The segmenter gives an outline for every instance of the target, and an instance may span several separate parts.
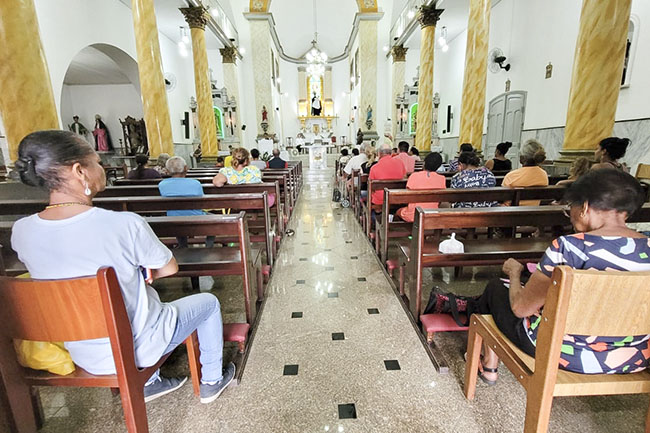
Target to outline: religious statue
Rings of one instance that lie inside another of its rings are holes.
[[[89,131],[87,129],[83,124],[79,122],[79,116],[75,115],[74,117],[73,115],[73,123],[69,125],[68,126],[69,130],[85,138]]]
[[[265,105],[264,105],[262,109],[262,122],[268,122],[268,113],[266,108]]]
[[[314,116],[321,116],[321,111],[322,109],[320,100],[317,96],[316,93],[313,93],[312,101],[311,106],[311,115]]]
[[[113,150],[113,148],[109,132],[105,124],[101,119],[100,115],[96,113],[95,118],[96,122],[95,127],[92,133],[95,139],[95,147],[97,151],[103,152],[107,152]]]
[[[370,104],[367,108],[366,113],[366,120],[365,124],[366,124],[368,130],[371,130],[372,127],[374,122],[373,122],[372,118],[373,114],[373,110]]]

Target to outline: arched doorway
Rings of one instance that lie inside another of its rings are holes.
[[[76,54],[68,67],[63,83],[60,105],[62,123],[64,129],[74,125],[74,115],[79,117],[78,121],[85,129],[81,129],[77,124],[73,128],[77,131],[81,130],[85,139],[95,147],[97,144],[92,132],[95,127],[95,115],[99,114],[108,132],[110,150],[100,145],[99,151],[108,151],[103,159],[107,161],[113,150],[117,150],[121,147],[120,140],[123,135],[120,120],[130,116],[136,119],[141,119],[143,115],[137,62],[129,54],[117,47],[105,44],[93,44],[84,48]]]

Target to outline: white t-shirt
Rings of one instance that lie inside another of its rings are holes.
[[[267,168],[266,166],[266,162],[265,162],[261,160],[251,160],[250,163],[250,165],[254,166],[260,169],[261,170],[263,170]]]
[[[177,309],[170,304],[161,303],[156,291],[145,283],[141,268],[160,269],[172,259],[172,252],[161,243],[145,220],[137,214],[126,212],[115,212],[97,208],[93,208],[78,215],[62,220],[44,220],[36,214],[21,219],[14,224],[11,239],[12,247],[26,266],[33,279],[60,279],[94,275],[100,267],[113,267],[117,274],[133,333],[136,363],[140,367],[152,366],[159,360],[172,338],[177,320]],[[66,342],[65,345],[75,363],[92,374],[116,374],[109,338],[73,342]]]
[[[344,169],[344,172],[349,175],[352,174],[352,170],[361,170],[361,165],[367,161],[367,156],[364,152],[354,156],[349,160]]]

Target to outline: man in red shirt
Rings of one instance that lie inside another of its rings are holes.
[[[369,180],[396,180],[403,179],[406,174],[406,170],[400,158],[391,158],[392,147],[388,144],[383,142],[378,149],[378,153],[379,161],[370,169]],[[384,191],[374,191],[371,200],[372,204],[379,205],[383,204]]]
[[[401,160],[405,167],[406,173],[409,174],[413,173],[415,168],[415,159],[408,154],[409,148],[410,147],[408,143],[403,141],[398,144],[398,149],[399,153],[394,158]]]

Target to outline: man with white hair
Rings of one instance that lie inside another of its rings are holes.
[[[185,177],[187,172],[187,165],[184,159],[179,156],[175,156],[168,159],[166,163],[166,169],[172,177],[164,179],[157,185],[162,197],[199,197],[203,196],[203,190],[200,182],[196,179],[190,179]],[[167,216],[178,216],[201,215],[205,213],[201,210],[171,210],[167,212]]]
[[[400,159],[391,157],[392,149],[391,143],[386,139],[382,144],[380,144],[377,150],[379,161],[370,169],[369,180],[396,180],[403,179],[407,173],[404,165]],[[383,190],[373,192],[371,199],[372,204],[379,205],[383,204],[383,198],[384,194]]]
[[[365,153],[365,145],[362,144],[358,151],[359,153],[354,156],[348,161],[343,170],[348,176],[351,175],[353,170],[360,170],[363,163],[367,161],[367,156]]]

